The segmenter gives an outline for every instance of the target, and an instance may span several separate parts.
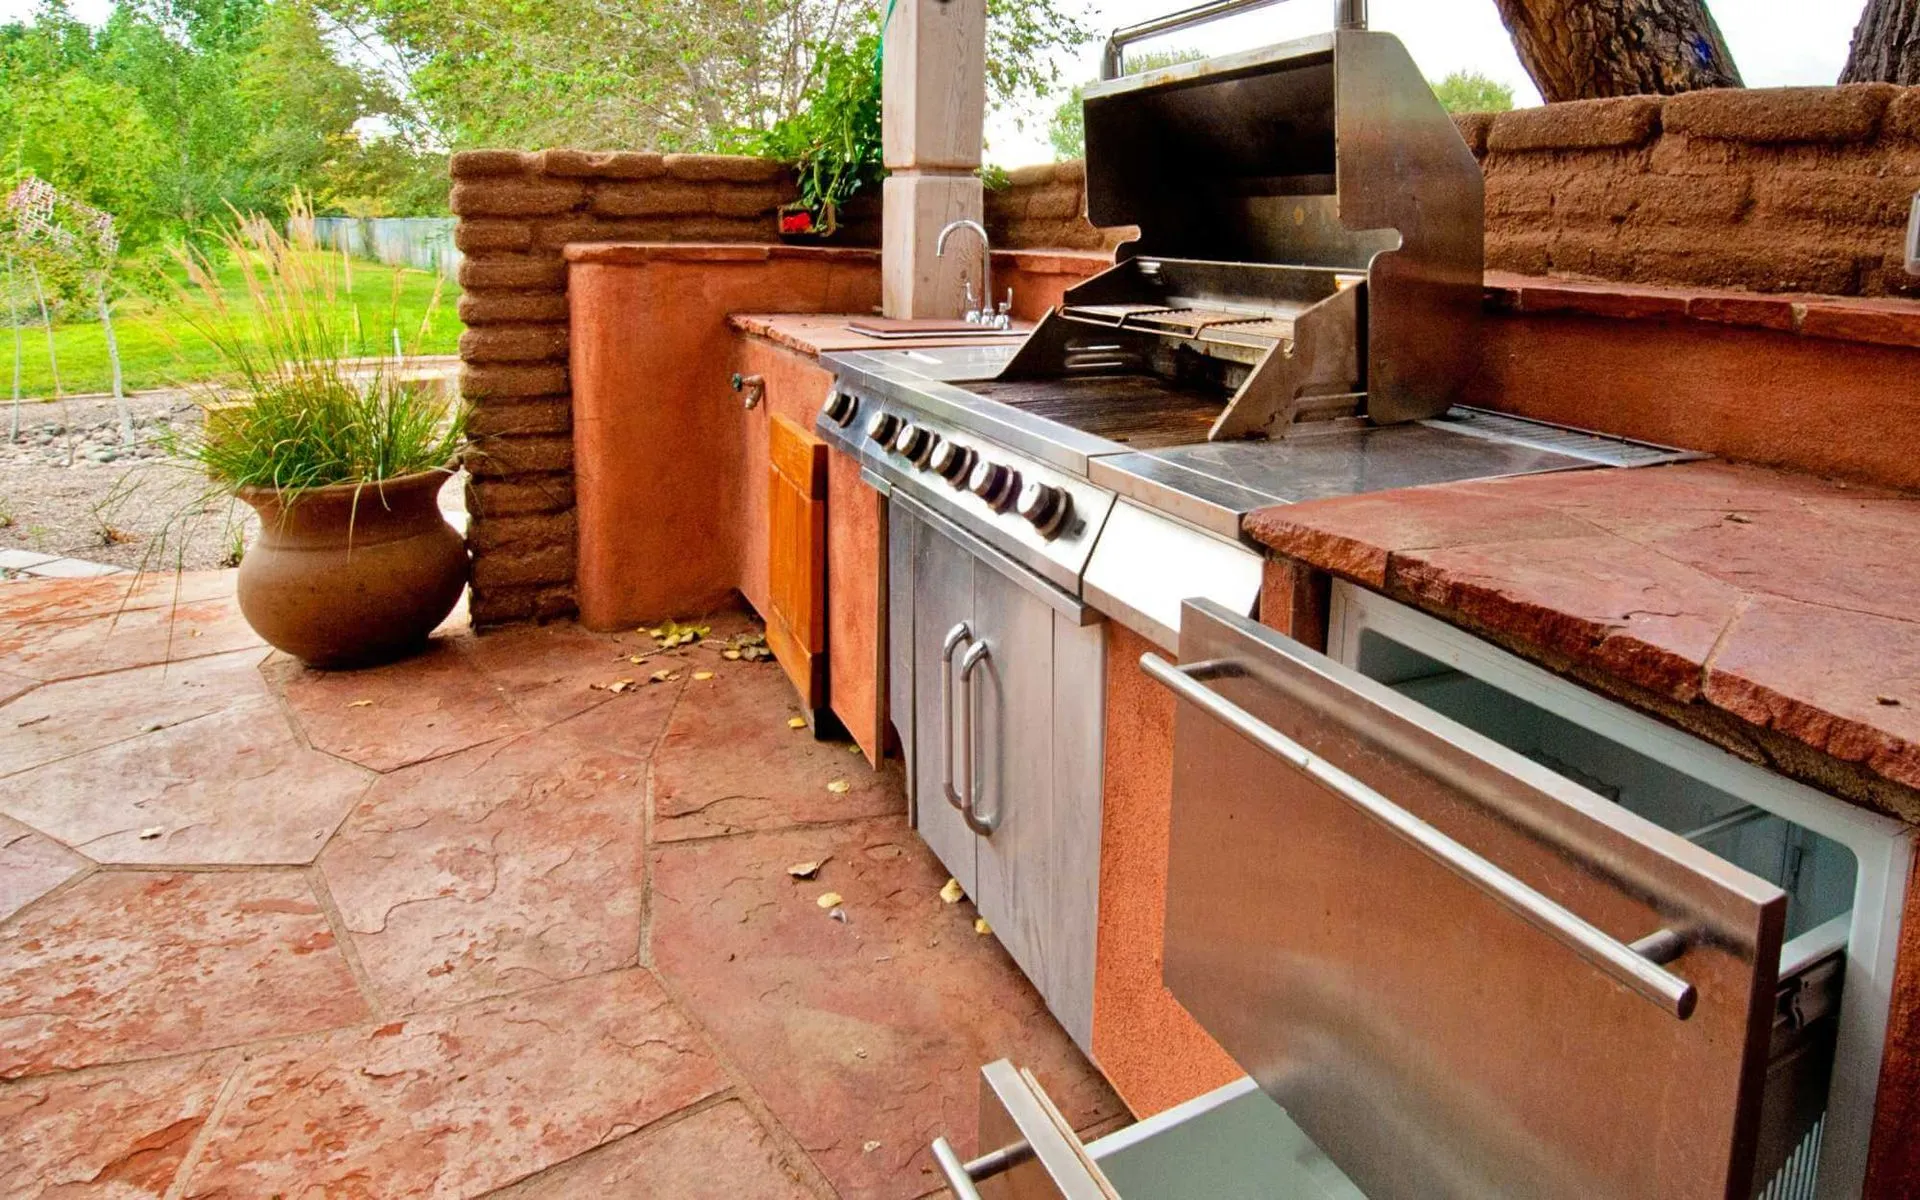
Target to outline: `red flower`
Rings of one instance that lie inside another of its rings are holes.
[[[790,234],[802,234],[812,232],[814,228],[814,221],[811,212],[803,210],[781,214],[779,221],[780,232]]]

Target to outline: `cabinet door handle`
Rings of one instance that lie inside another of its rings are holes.
[[[942,692],[941,709],[943,718],[942,769],[942,786],[944,797],[953,808],[965,814],[966,803],[954,787],[953,765],[954,755],[953,670],[953,656],[961,644],[972,641],[972,635],[968,622],[962,621],[952,627],[944,638],[941,655],[941,682]]]
[[[968,827],[978,834],[989,837],[998,825],[998,813],[983,815],[978,811],[977,803],[981,790],[976,757],[975,702],[972,679],[975,669],[991,655],[986,641],[975,641],[961,658],[959,671],[961,690],[961,704],[965,730],[963,740],[966,757],[966,777],[967,795],[961,811]]]
[[[1233,677],[1243,672],[1231,662],[1211,660],[1176,666],[1149,652],[1139,662],[1146,674],[1207,715],[1327,789],[1469,883],[1484,891],[1517,915],[1559,941],[1627,987],[1683,1021],[1693,1013],[1698,995],[1693,985],[1658,965],[1677,957],[1685,936],[1664,929],[1628,945],[1604,932],[1324,758],[1317,755],[1199,681]]]

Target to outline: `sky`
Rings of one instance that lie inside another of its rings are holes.
[[[1710,6],[1748,86],[1834,83],[1841,69],[1865,0],[1711,0]],[[1477,71],[1513,87],[1517,105],[1538,104],[1540,98],[1519,63],[1492,0],[1370,0],[1371,27],[1398,34],[1426,75],[1436,79],[1456,70]],[[1333,0],[1293,0],[1184,33],[1169,35],[1156,44],[1216,53],[1279,42],[1331,27]],[[1027,110],[990,113],[987,132],[989,162],[1009,167],[1053,159],[1045,128],[1053,104],[1041,103]],[[1198,0],[1082,0],[1092,28],[1108,31],[1188,7]],[[1061,79],[1068,85],[1097,77],[1100,46],[1095,42],[1079,53],[1060,56]],[[110,8],[110,0],[70,0],[71,12],[81,19],[99,22]],[[30,15],[36,0],[0,0],[0,21]]]

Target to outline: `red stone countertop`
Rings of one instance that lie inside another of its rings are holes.
[[[1033,327],[1027,323],[1017,322],[1002,336],[961,335],[951,337],[929,336],[906,339],[882,339],[861,334],[847,328],[847,323],[866,314],[745,314],[730,314],[728,324],[736,331],[758,336],[790,349],[815,357],[822,353],[855,350],[891,350],[972,344],[997,345],[1017,344]]]
[[[1920,496],[1719,461],[1627,470],[1589,470],[1419,488],[1263,509],[1247,519],[1247,533],[1279,552],[1425,609],[1785,773],[1911,821],[1920,821]]]

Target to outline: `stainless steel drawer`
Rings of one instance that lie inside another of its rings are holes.
[[[1164,972],[1170,990],[1373,1200],[1407,1197],[1749,1196],[1752,1183],[1787,898],[1779,888],[1324,656],[1203,601],[1182,615],[1180,667],[1149,655],[1142,665],[1179,696]]]
[[[964,1200],[1287,1200],[1366,1200],[1357,1189],[1250,1078],[1244,1078],[1085,1145],[1060,1117],[1036,1077],[1004,1060],[983,1067],[980,1094],[980,1155],[966,1163],[943,1137],[932,1149],[949,1189]]]

